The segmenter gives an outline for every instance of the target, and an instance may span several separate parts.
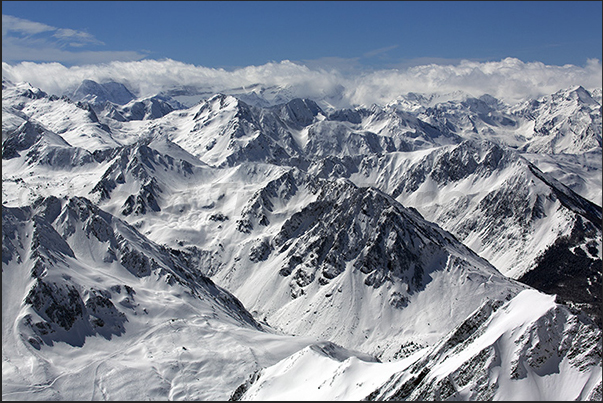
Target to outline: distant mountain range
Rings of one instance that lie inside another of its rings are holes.
[[[151,97],[139,98],[122,83],[85,81],[68,94],[48,94],[26,83],[3,82],[3,215],[3,399],[10,400],[185,400],[601,400],[602,197],[601,93],[578,86],[511,106],[486,94],[476,99],[466,94],[402,94],[387,104],[334,110],[325,99],[298,98],[286,88],[261,86],[217,91],[180,87]]]

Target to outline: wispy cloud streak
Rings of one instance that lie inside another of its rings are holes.
[[[387,53],[387,52],[392,50],[398,48],[399,45],[394,45],[386,47],[367,52],[363,54],[363,57],[368,58],[370,58],[376,56],[380,54]]]
[[[143,59],[146,55],[142,52],[132,51],[103,51],[85,49],[90,46],[104,46],[105,44],[87,32],[64,28],[60,28],[8,15],[2,14],[2,60],[9,62],[25,60],[39,62],[61,62],[67,64],[84,64],[108,62],[116,60],[121,61],[134,61]]]

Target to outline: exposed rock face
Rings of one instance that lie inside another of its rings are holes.
[[[592,318],[599,328],[603,328],[601,308],[603,284],[601,270],[602,263],[596,238],[600,238],[600,230],[591,222],[577,216],[570,234],[559,238],[537,258],[535,267],[523,275],[518,280],[544,292],[557,295],[558,301],[566,304],[577,311],[582,311]]]
[[[39,125],[33,124],[28,121],[24,121],[22,125],[18,127],[15,131],[5,133],[3,129],[3,142],[2,159],[9,159],[19,157],[18,151],[26,150],[33,146],[37,142],[39,141],[45,129]]]
[[[314,188],[318,201],[311,203],[286,221],[274,239],[274,243],[280,253],[287,252],[288,260],[280,275],[294,274],[293,289],[303,288],[316,279],[321,284],[326,284],[344,271],[348,262],[352,262],[355,269],[367,274],[365,284],[377,288],[386,281],[403,280],[409,294],[424,287],[425,262],[420,255],[437,255],[444,244],[451,241],[435,231],[417,230],[412,214],[402,210],[398,204],[384,195],[371,189],[359,189],[350,184],[321,182]]]

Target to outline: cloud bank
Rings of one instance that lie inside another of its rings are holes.
[[[276,62],[258,66],[249,66],[229,71],[187,64],[169,59],[162,60],[116,61],[109,63],[67,67],[59,63],[42,63],[24,62],[14,65],[3,62],[2,77],[14,82],[26,81],[50,93],[60,95],[72,90],[86,78],[99,82],[114,81],[122,82],[139,96],[150,96],[162,91],[180,87],[194,87],[215,92],[258,84],[268,87],[273,86],[285,87],[296,96],[326,100],[337,107],[348,107],[358,105],[384,104],[408,92],[445,94],[456,91],[462,91],[474,96],[489,94],[511,104],[534,98],[576,85],[591,89],[602,86],[602,71],[601,60],[589,59],[585,66],[566,65],[554,66],[536,62],[527,63],[514,58],[507,58],[500,61],[486,62],[462,61],[455,65],[426,64],[402,69],[345,72],[332,68],[311,67],[289,61]]]

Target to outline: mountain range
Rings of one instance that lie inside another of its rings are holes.
[[[601,198],[601,90],[573,87],[511,106],[486,94],[476,98],[461,92],[446,95],[405,93],[386,104],[334,109],[326,99],[301,99],[285,88],[205,89],[181,88],[140,99],[122,83],[85,81],[66,94],[48,94],[32,85],[2,80],[3,320],[3,400],[189,400],[601,400],[602,203]]]

